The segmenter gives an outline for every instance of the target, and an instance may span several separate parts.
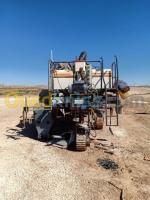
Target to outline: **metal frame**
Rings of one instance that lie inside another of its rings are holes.
[[[118,60],[116,56],[115,57],[115,61],[112,63],[111,68],[111,77],[109,80],[108,84],[105,83],[104,74],[104,64],[103,59],[101,56],[100,60],[87,60],[86,63],[97,63],[99,64],[99,68],[101,72],[100,77],[96,85],[99,83],[100,85],[99,89],[97,89],[99,92],[99,94],[105,94],[105,114],[106,126],[118,126],[119,122],[118,112],[116,112],[116,115],[112,115],[111,110],[112,108],[108,106],[110,99],[113,99],[109,97],[107,93],[110,92],[111,92],[115,95],[113,97],[114,107],[118,110],[119,101],[117,100],[119,99],[118,92],[118,82],[119,78],[118,67]],[[64,63],[73,64],[76,62],[74,61],[55,61],[49,60],[48,63],[48,88],[49,92],[55,92],[53,88],[53,74],[52,72],[55,68],[55,64]],[[113,124],[112,122],[112,118],[116,118],[116,123]],[[103,87],[104,84],[104,89]],[[108,113],[109,110],[109,115]],[[50,79],[51,77],[51,81]],[[109,117],[109,121],[108,119]]]

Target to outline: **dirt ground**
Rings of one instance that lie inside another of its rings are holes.
[[[97,131],[97,138],[92,141],[91,145],[86,152],[78,152],[61,149],[52,146],[48,146],[46,142],[41,142],[31,137],[32,133],[32,130],[25,133],[18,125],[22,111],[21,107],[12,109],[1,106],[0,109],[0,189],[0,200],[19,200],[30,199],[37,200],[41,199],[46,200],[79,200],[122,200],[150,200],[150,118],[150,114],[137,114],[129,112],[129,107],[125,109],[123,113],[119,118],[120,123],[119,127],[112,127],[113,134],[109,131],[108,127],[104,127],[104,131]],[[119,167],[116,171],[105,169],[97,165],[97,159],[104,159],[108,158],[116,162]],[[96,144],[104,139],[113,146],[113,154],[106,153],[103,148],[96,148]]]

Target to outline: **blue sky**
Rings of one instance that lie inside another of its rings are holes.
[[[104,62],[107,69],[113,60],[113,56],[118,55],[119,63],[120,78],[131,84],[150,84],[150,0],[140,0],[81,0],[7,0],[0,0],[0,83],[7,84],[20,84],[24,85],[47,84],[47,62],[50,54],[50,50],[53,49],[54,59],[65,60],[74,59],[83,50],[87,51],[89,59],[99,59],[102,55]]]

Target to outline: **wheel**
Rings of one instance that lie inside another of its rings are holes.
[[[99,130],[102,129],[103,129],[103,123],[104,125],[103,118],[104,117],[97,117],[95,121],[95,129]]]
[[[93,129],[97,129],[98,130],[103,129],[103,126],[104,122],[102,121],[104,121],[101,113],[98,113],[93,110],[91,110],[90,118],[91,126]]]

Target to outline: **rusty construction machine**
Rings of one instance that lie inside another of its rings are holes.
[[[103,65],[103,59],[97,60],[87,60],[87,56],[86,52],[82,52],[79,57],[72,61],[54,61],[50,59],[48,62],[48,90],[42,90],[39,95],[40,106],[32,108],[33,112],[32,119],[28,120],[28,112],[32,109],[26,105],[23,110],[23,121],[25,125],[30,121],[35,127],[38,139],[47,138],[49,139],[54,138],[65,139],[67,142],[67,148],[75,149],[78,151],[84,151],[90,143],[90,136],[91,132],[98,129],[102,129],[105,121],[106,126],[118,126],[118,114],[121,112],[120,93],[124,94],[130,89],[125,82],[119,80],[117,56],[109,69],[105,69]]]

